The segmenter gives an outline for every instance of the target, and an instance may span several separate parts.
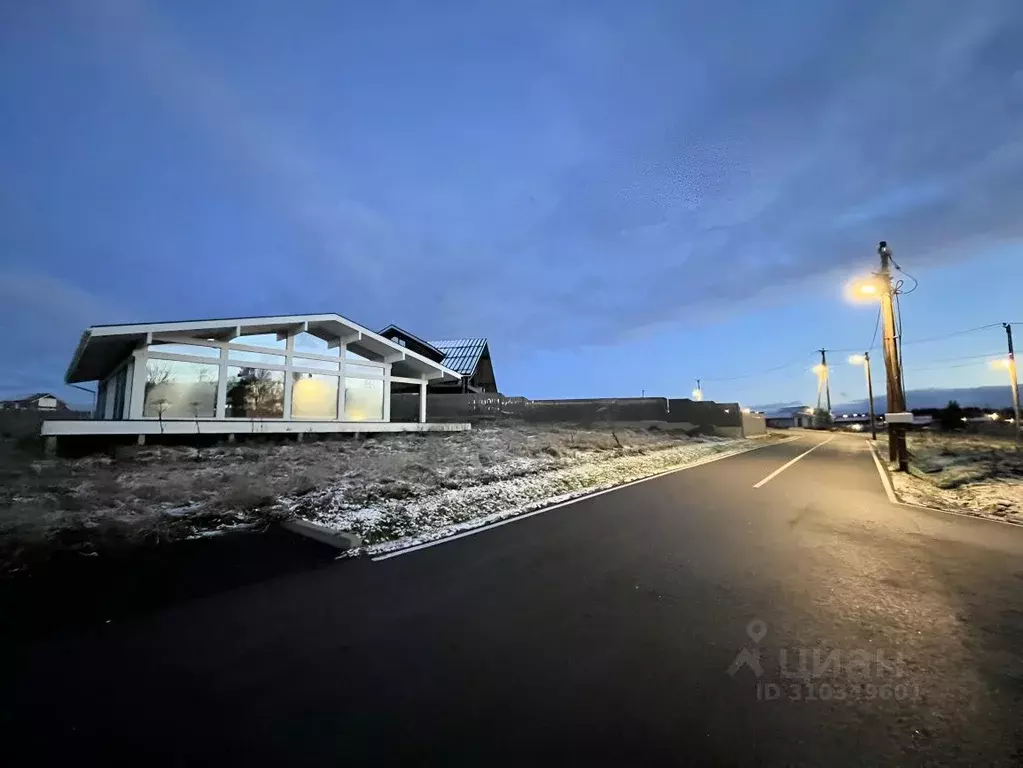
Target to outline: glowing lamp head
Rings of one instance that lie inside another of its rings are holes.
[[[1001,358],[991,361],[991,366],[996,369],[1009,369],[1011,366],[1011,361],[1007,358]]]
[[[865,362],[865,355],[853,355],[848,358],[848,362],[851,364],[860,365]]]

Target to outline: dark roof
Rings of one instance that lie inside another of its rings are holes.
[[[2,401],[8,403],[26,403],[33,402],[46,397],[52,398],[60,402],[61,399],[51,393],[43,392],[37,392],[23,397]]]
[[[377,332],[380,335],[385,337],[389,334],[399,335],[407,340],[413,341],[432,351],[438,355],[438,361],[444,357],[444,352],[436,347],[431,343],[420,338],[402,328],[392,324]]]
[[[460,339],[435,341],[429,343],[445,354],[441,364],[463,375],[470,375],[474,374],[484,351],[487,347],[487,338],[464,338]]]

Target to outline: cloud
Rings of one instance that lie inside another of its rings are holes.
[[[907,268],[963,259],[1021,236],[1023,197],[1023,92],[1017,47],[1023,36],[1023,7],[1015,0],[942,4],[939,13],[931,1],[724,2],[708,6],[662,3],[642,13],[531,4],[472,18],[494,56],[448,62],[442,49],[468,31],[442,14],[424,20],[440,42],[419,50],[419,38],[378,33],[389,47],[371,49],[406,80],[428,89],[429,98],[407,101],[398,111],[411,127],[404,146],[381,146],[384,155],[456,157],[427,182],[395,165],[386,180],[389,206],[370,204],[366,178],[324,170],[337,167],[329,141],[303,142],[244,102],[240,72],[218,71],[202,51],[144,2],[105,4],[100,26],[139,63],[155,89],[246,175],[297,234],[296,260],[265,293],[294,308],[324,301],[369,322],[401,321],[430,336],[488,334],[509,347],[613,343],[668,324],[732,310],[782,287],[873,267],[876,241],[888,239]],[[516,31],[529,42],[512,51],[503,44]],[[451,89],[440,77],[458,74]]]
[[[0,396],[12,396],[38,390],[60,391],[62,372],[70,360],[75,344],[83,331],[90,325],[124,320],[131,310],[124,302],[113,302],[44,273],[5,269],[0,269],[0,357],[6,361],[0,381]]]
[[[739,70],[714,55],[702,65],[708,83],[699,87],[699,103],[686,109],[676,124],[645,132],[633,146],[577,168],[562,180],[557,205],[499,271],[506,299],[526,305],[510,333],[552,340],[551,327],[565,328],[559,340],[618,339],[634,328],[693,316],[708,305],[736,305],[783,284],[807,281],[836,271],[873,269],[875,242],[887,238],[907,265],[917,266],[964,258],[1022,235],[1023,163],[1018,127],[1023,121],[1023,95],[1016,85],[1019,60],[1011,41],[1023,38],[1023,8],[1009,1],[947,7],[935,15],[932,2],[867,5],[854,18],[839,14],[779,38],[755,35],[752,15],[734,18],[733,40],[752,41]],[[650,74],[665,87],[678,75],[679,88],[665,88],[660,98],[684,100],[686,55],[680,55],[670,76]],[[730,57],[736,48],[721,41]]]

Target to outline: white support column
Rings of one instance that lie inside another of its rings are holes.
[[[346,394],[345,390],[346,362],[347,341],[342,340],[339,345],[340,361],[339,380],[338,403],[338,420],[345,421]]]
[[[147,376],[147,351],[143,348],[133,351],[134,363],[132,370],[132,381],[127,385],[131,387],[130,406],[130,419],[143,419],[145,391]],[[107,398],[112,396],[108,389]]]
[[[419,418],[419,423],[426,423],[427,390],[427,382],[424,378],[420,384]]]
[[[292,419],[292,394],[293,388],[292,361],[292,356],[294,348],[294,336],[289,332],[286,342],[285,359],[285,376],[284,385],[283,414],[285,419]]]
[[[226,397],[228,373],[228,349],[226,345],[220,348],[219,369],[215,406],[215,418],[220,419],[226,418]]]
[[[390,422],[391,418],[391,383],[390,379],[391,371],[391,364],[384,365],[383,394],[383,422]]]

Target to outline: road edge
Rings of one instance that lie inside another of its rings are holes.
[[[1003,524],[1023,529],[1023,522],[972,514],[949,508],[932,506],[904,501],[895,490],[890,471],[886,463],[882,461],[878,454],[878,450],[875,443],[867,438],[867,445],[878,471],[890,502],[897,505],[909,507],[971,519]]]
[[[491,529],[522,520],[556,509],[662,477],[775,445],[780,445],[799,440],[804,435],[797,435],[773,442],[758,441],[754,444],[735,451],[704,457],[695,461],[634,480],[581,494],[566,500],[549,504],[517,514],[513,511],[506,517],[423,542],[405,547],[368,553],[370,558],[375,563],[484,532]]]

